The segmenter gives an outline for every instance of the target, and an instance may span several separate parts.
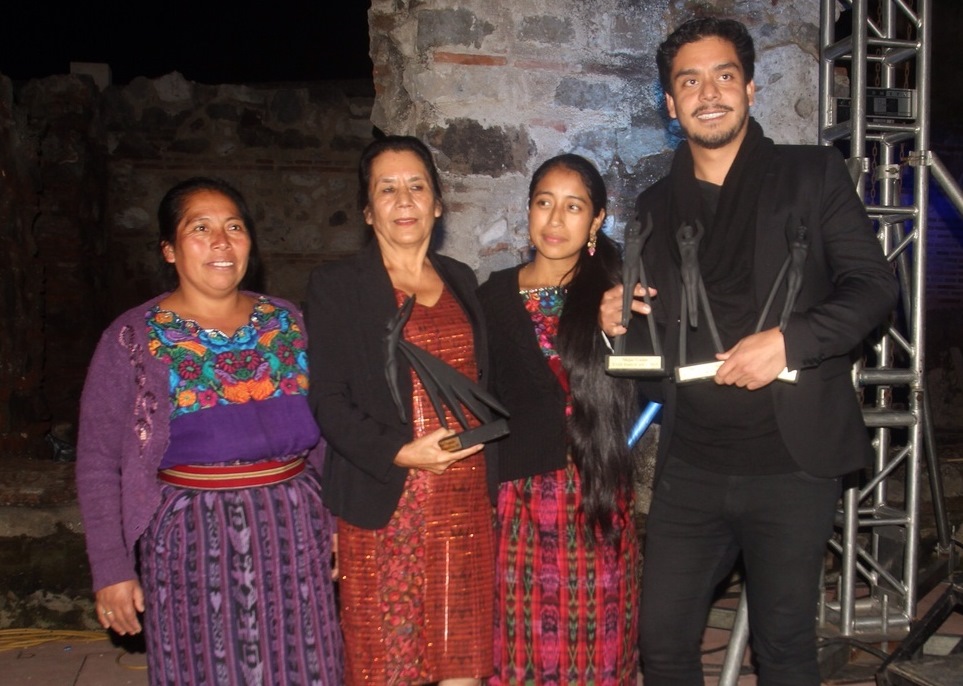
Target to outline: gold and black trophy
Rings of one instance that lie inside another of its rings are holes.
[[[388,385],[402,421],[407,423],[407,413],[397,383],[398,360],[399,354],[405,358],[418,376],[433,407],[443,427],[449,429],[445,411],[446,405],[462,428],[461,432],[446,437],[438,443],[442,449],[453,452],[507,435],[509,431],[507,421],[510,413],[494,397],[463,374],[432,354],[404,339],[403,329],[410,316],[415,300],[414,296],[409,296],[389,323],[385,338],[386,366],[385,371]],[[482,423],[472,429],[462,407],[467,409]],[[492,418],[496,412],[500,417]]]

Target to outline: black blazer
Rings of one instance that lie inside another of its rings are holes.
[[[895,306],[899,289],[838,151],[830,147],[779,145],[763,183],[756,220],[753,278],[756,302],[763,304],[789,249],[785,231],[789,221],[807,226],[810,243],[802,287],[784,335],[788,367],[799,371],[798,384],[772,382],[774,410],[781,436],[794,461],[809,474],[821,477],[839,476],[871,464],[872,451],[850,375],[853,352],[873,329],[882,323]],[[651,212],[655,229],[643,254],[647,275],[659,292],[653,302],[655,318],[664,332],[663,345],[668,370],[677,365],[681,292],[678,266],[668,252],[676,228],[668,225],[671,195],[667,178],[641,193],[637,207],[642,218]],[[656,478],[664,464],[673,429],[676,385],[669,379],[662,384],[664,406]],[[777,325],[785,292],[779,292],[764,329]]]
[[[487,324],[491,359],[491,389],[510,413],[510,434],[495,443],[498,453],[498,476],[500,481],[508,481],[565,468],[567,450],[565,408],[565,393],[547,362],[535,336],[532,321],[519,296],[518,266],[492,273],[478,293]]]
[[[414,439],[411,423],[402,423],[386,382],[383,341],[387,325],[397,310],[393,288],[383,262],[377,240],[373,240],[356,256],[315,268],[310,275],[305,316],[309,336],[310,400],[328,447],[322,479],[323,498],[330,511],[356,526],[371,529],[384,528],[396,509],[409,470],[396,466],[393,461],[402,446]],[[487,386],[488,357],[485,327],[476,295],[477,279],[470,268],[459,261],[431,252],[428,256],[437,273],[462,307],[472,327],[480,385]],[[412,397],[410,370],[401,357],[397,381],[403,399]],[[486,452],[489,488],[493,503],[498,483],[495,458]]]

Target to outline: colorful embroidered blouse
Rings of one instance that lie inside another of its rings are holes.
[[[170,366],[169,387],[172,408],[169,443],[160,468],[178,465],[257,460],[298,454],[317,444],[320,434],[307,403],[308,372],[305,339],[292,314],[262,297],[256,302],[250,321],[231,336],[215,330],[201,328],[195,321],[182,319],[172,312],[154,307],[147,316],[150,353]]]
[[[519,292],[526,310],[530,314],[538,343],[548,363],[566,394],[566,416],[572,412],[570,390],[567,375],[562,365],[556,346],[559,320],[564,304],[566,289],[562,287],[545,287],[534,289],[520,289]]]

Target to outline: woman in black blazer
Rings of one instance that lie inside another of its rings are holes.
[[[498,442],[500,482],[497,515],[495,673],[489,684],[557,683],[605,686],[635,685],[638,665],[636,642],[638,543],[631,512],[634,460],[626,442],[629,427],[638,414],[639,402],[633,381],[607,376],[604,369],[605,344],[598,332],[597,312],[602,293],[621,278],[618,248],[600,230],[606,215],[606,187],[597,169],[583,157],[566,153],[547,161],[534,173],[529,190],[529,235],[535,251],[532,262],[494,273],[479,292],[488,327],[492,362],[492,389],[510,413],[510,435]]]
[[[493,566],[492,499],[496,474],[479,445],[448,453],[438,441],[454,432],[443,427],[416,375],[402,364],[392,380],[405,402],[405,422],[393,400],[386,374],[385,333],[403,300],[413,295],[416,301],[404,331],[405,339],[449,363],[468,378],[484,385],[487,375],[487,349],[473,271],[466,265],[431,251],[432,231],[443,210],[439,178],[429,149],[415,137],[389,136],[375,141],[364,150],[359,168],[360,198],[366,223],[373,227],[374,239],[358,256],[316,268],[311,274],[307,306],[311,374],[310,397],[329,449],[322,483],[324,500],[338,519],[341,613],[346,645],[346,684],[476,682],[492,673]],[[448,411],[447,424],[458,426]]]

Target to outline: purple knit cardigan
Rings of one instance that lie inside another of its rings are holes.
[[[160,484],[157,479],[158,466],[168,446],[171,410],[168,367],[150,354],[145,318],[148,311],[166,297],[166,293],[121,314],[103,333],[90,364],[81,400],[76,471],[79,504],[85,532],[94,591],[119,582],[136,578],[134,547],[160,505]],[[304,322],[298,309],[283,299],[269,298],[270,302],[291,312],[306,336]],[[309,454],[309,460],[320,474],[324,445],[323,439]]]

